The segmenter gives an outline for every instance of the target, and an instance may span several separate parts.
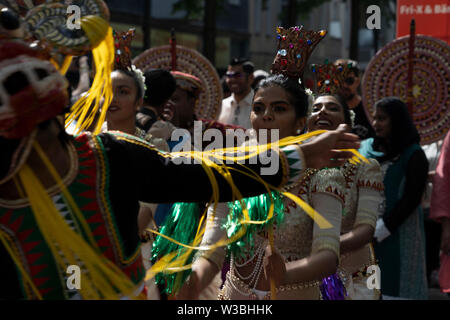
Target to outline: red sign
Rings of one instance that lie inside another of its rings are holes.
[[[405,36],[410,34],[410,23],[412,19],[415,19],[416,25],[416,34],[421,34],[434,37],[450,43],[450,0],[397,0],[397,37]]]

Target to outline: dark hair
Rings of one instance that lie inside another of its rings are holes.
[[[379,108],[388,115],[391,123],[391,135],[387,140],[379,137],[375,137],[373,145],[375,150],[380,150],[380,146],[385,147],[385,156],[382,158],[390,159],[396,156],[405,150],[409,145],[416,143],[420,143],[420,136],[417,130],[408,111],[407,105],[398,97],[387,97],[380,100],[375,103],[375,109]]]
[[[266,88],[276,86],[283,88],[288,94],[289,101],[294,107],[296,115],[296,118],[301,118],[307,116],[308,106],[308,97],[303,87],[298,84],[298,79],[291,78],[280,74],[271,76],[260,81],[258,85],[255,89],[255,96],[257,91],[261,88]]]
[[[337,94],[322,93],[313,99],[315,100],[320,97],[327,96],[331,96],[335,98],[343,108],[344,114],[344,119],[345,123],[352,127],[351,115],[350,114],[350,109],[348,106],[346,101],[341,95]]]
[[[139,81],[137,74],[134,72],[129,70],[119,69],[115,69],[117,70],[113,70],[128,76],[133,79],[134,82],[137,90],[136,92],[137,92],[135,101],[138,101],[143,95],[142,89],[140,83],[140,79]]]
[[[144,102],[150,105],[155,107],[163,105],[171,97],[174,92],[176,88],[176,80],[169,71],[162,69],[152,69],[144,72],[146,88],[147,87],[144,98]]]
[[[244,72],[248,74],[248,75],[253,74],[255,68],[253,63],[247,59],[245,58],[233,58],[230,62],[230,66],[237,66],[242,65],[242,68]]]
[[[5,178],[8,173],[11,163],[12,158],[15,151],[19,146],[21,141],[20,139],[7,139],[1,136],[0,137],[0,147],[2,151],[2,155],[0,158],[0,179]]]

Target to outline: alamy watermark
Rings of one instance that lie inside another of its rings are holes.
[[[271,149],[278,149],[279,129],[261,129],[257,132],[253,129],[226,129],[224,134],[220,130],[213,128],[203,131],[202,121],[194,121],[193,138],[189,130],[177,128],[173,131],[170,140],[178,143],[170,152],[181,152],[180,157],[174,157],[172,161],[176,164],[189,164],[194,163],[199,164],[203,161],[208,159],[218,164],[232,164],[236,162],[242,164],[255,164],[259,163],[263,165],[260,170],[260,175],[273,175],[277,173],[279,168],[279,155],[270,149],[264,149],[264,145],[271,141]],[[218,152],[216,157],[211,157],[215,150],[220,150],[224,148],[230,148],[229,153]],[[198,151],[198,158],[187,155],[193,151]],[[224,159],[220,159],[223,155],[228,156]],[[206,151],[206,153],[199,153],[202,151]],[[245,151],[243,146],[248,149]]]
[[[381,29],[381,10],[379,6],[375,5],[369,5],[366,10],[366,14],[372,14],[367,18],[366,23],[367,28],[371,30],[376,29]]]
[[[381,288],[381,271],[378,265],[370,265],[367,269],[367,274],[371,274],[368,278],[366,283],[367,287],[367,288],[372,290],[375,289],[380,290]]]
[[[79,266],[77,265],[69,265],[66,270],[66,274],[68,275],[66,282],[67,289],[72,290],[80,290],[81,288],[81,271]]]
[[[81,17],[81,8],[77,5],[68,5],[66,13],[70,15],[67,20],[66,25],[69,30],[72,30],[77,29],[77,30],[81,29],[80,19]]]

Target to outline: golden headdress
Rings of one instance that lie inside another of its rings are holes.
[[[292,78],[298,78],[301,82],[302,80],[304,69],[311,54],[318,43],[326,36],[327,30],[315,31],[304,30],[303,26],[298,26],[285,29],[282,27],[277,27],[277,31],[278,47],[276,56],[271,69],[272,74],[282,74]]]
[[[338,94],[340,91],[343,85],[347,80],[352,72],[354,72],[354,67],[352,63],[334,65],[336,64],[330,64],[326,59],[325,64],[319,65],[315,64],[311,65],[311,69],[314,75],[315,81],[315,86],[314,90],[316,94],[322,94],[326,93],[333,94]]]

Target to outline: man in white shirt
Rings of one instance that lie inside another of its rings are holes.
[[[223,100],[222,105],[221,112],[218,119],[218,122],[231,125],[236,125],[247,129],[251,129],[250,114],[254,92],[251,86],[254,79],[253,73],[254,71],[254,64],[246,59],[234,58],[228,67],[226,75],[226,82],[232,94],[231,96]]]

